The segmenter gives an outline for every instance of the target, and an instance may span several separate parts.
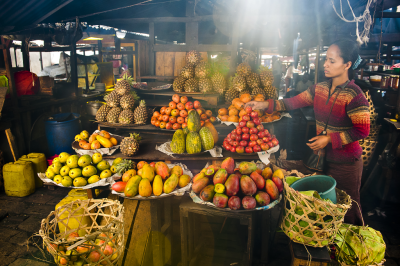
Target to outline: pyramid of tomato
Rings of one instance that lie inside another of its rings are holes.
[[[268,130],[264,128],[259,117],[258,112],[253,111],[251,107],[246,107],[245,110],[247,114],[242,116],[242,120],[239,122],[237,127],[232,132],[228,134],[223,143],[223,148],[231,152],[244,153],[253,153],[262,151],[266,151],[273,147],[277,146],[280,142],[276,139],[275,135],[271,135]]]

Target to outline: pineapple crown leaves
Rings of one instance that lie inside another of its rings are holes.
[[[139,133],[130,133],[130,138],[132,138],[139,142],[140,140],[141,142],[142,138]]]
[[[142,107],[147,105],[146,104],[145,100],[141,100],[139,105]]]
[[[266,66],[260,66],[257,72],[259,74],[262,72],[268,71],[272,71],[272,69],[271,69]]]
[[[130,85],[131,86],[133,85],[135,81],[132,76],[128,76],[128,75],[126,72],[123,76],[122,80],[126,80]]]
[[[133,161],[125,159],[123,159],[120,163],[116,165],[116,172],[121,175],[126,172],[126,171],[130,169],[134,169],[136,166],[136,165]]]
[[[133,97],[135,101],[141,100],[139,99],[141,98],[137,95],[136,91],[132,90],[129,92]]]

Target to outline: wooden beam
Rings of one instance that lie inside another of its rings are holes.
[[[383,33],[382,36],[382,42],[385,43],[389,42],[396,43],[400,43],[400,33]],[[379,42],[380,40],[380,34],[372,34],[369,41],[370,43],[373,42]]]
[[[155,35],[154,22],[150,22],[152,23],[149,23],[149,66],[150,70],[149,72],[151,76],[154,76],[155,74]]]
[[[38,24],[56,12],[73,1],[74,0],[67,0],[67,1],[58,6],[40,18],[33,23],[32,23],[33,25]]]
[[[72,44],[70,47],[70,52],[71,52],[70,56],[71,74],[71,78],[72,86],[73,86],[75,90],[75,94],[78,98],[78,82],[77,63],[77,58],[76,47],[76,43],[72,43]]]
[[[221,17],[223,16],[204,15],[206,16],[184,17],[165,17],[143,18],[137,18],[115,19],[110,19],[95,21],[90,24],[106,24],[106,25],[111,23],[126,24],[150,23],[183,23],[192,22],[215,21],[228,22],[232,20],[228,17],[227,16]]]
[[[382,12],[378,12],[375,14],[375,18],[382,18],[380,17],[387,18],[400,18],[400,13],[398,12],[383,12],[383,15]]]
[[[217,52],[232,51],[232,45],[198,45],[196,46],[180,45],[159,44],[154,45],[154,51],[157,52],[186,52],[194,49],[200,52]]]

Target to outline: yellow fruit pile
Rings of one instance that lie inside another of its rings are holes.
[[[137,195],[144,197],[159,196],[163,193],[169,194],[175,190],[178,185],[181,189],[182,188],[188,185],[191,180],[191,176],[183,174],[183,169],[178,165],[173,166],[170,170],[166,163],[162,162],[153,162],[149,164],[144,161],[142,161],[137,164],[137,171],[132,169],[125,172],[122,177],[122,181],[114,183],[112,187],[113,190],[120,193],[124,193],[128,197],[134,197]]]
[[[94,149],[98,149],[102,147],[109,148],[114,147],[112,146],[118,145],[118,142],[116,138],[110,136],[110,135],[107,131],[103,130],[98,134],[94,133],[89,137],[89,132],[85,130],[80,133],[80,134],[75,136],[75,141],[79,141],[79,147],[86,150]]]

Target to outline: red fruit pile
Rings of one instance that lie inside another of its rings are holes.
[[[253,153],[262,151],[266,151],[271,148],[277,146],[280,142],[276,139],[275,135],[271,135],[268,130],[264,128],[259,117],[257,112],[253,111],[251,107],[246,107],[245,110],[247,114],[242,116],[242,120],[241,120],[236,128],[224,139],[223,146],[225,149],[231,152],[244,153]]]

